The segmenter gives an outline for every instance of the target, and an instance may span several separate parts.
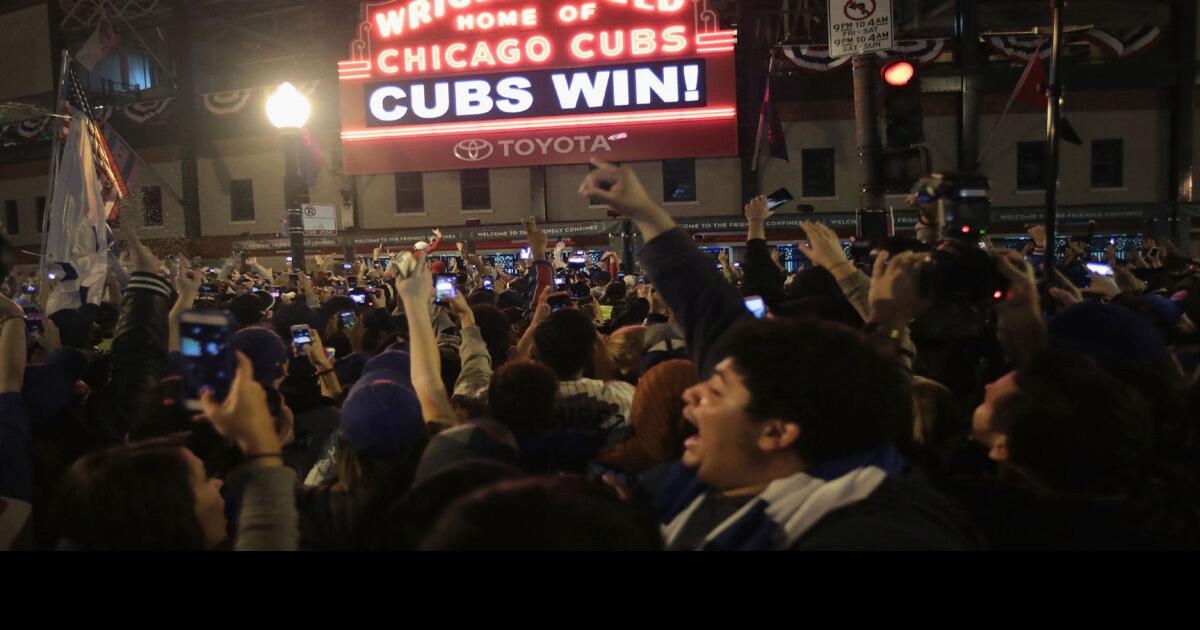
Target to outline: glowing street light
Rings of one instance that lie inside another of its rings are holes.
[[[905,85],[912,79],[915,74],[915,70],[912,64],[906,61],[899,61],[886,65],[881,72],[885,81],[890,85],[899,87]]]
[[[268,99],[266,105],[267,115],[272,124],[278,129],[302,129],[307,122],[311,112],[311,107],[307,98],[302,94],[289,82],[283,82]]]
[[[301,132],[311,113],[311,106],[307,98],[303,95],[289,82],[283,82],[267,100],[266,112],[271,124],[280,130],[283,142],[285,190],[285,208],[292,260],[291,265],[294,271],[301,272],[305,271],[305,251],[302,206],[308,202],[308,190],[300,170]]]

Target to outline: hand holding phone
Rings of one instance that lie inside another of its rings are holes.
[[[186,408],[191,411],[201,411],[201,389],[209,389],[218,402],[227,396],[234,373],[234,354],[228,343],[231,333],[231,323],[227,314],[220,312],[184,311],[180,316],[181,385]]]
[[[354,311],[343,311],[338,314],[339,320],[339,328],[345,330],[354,328],[356,324],[356,317]]]

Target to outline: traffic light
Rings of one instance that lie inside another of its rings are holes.
[[[885,144],[889,147],[898,148],[907,147],[924,142],[920,81],[912,64],[906,61],[897,61],[885,65],[880,72],[884,80],[883,91],[883,109],[885,121]]]

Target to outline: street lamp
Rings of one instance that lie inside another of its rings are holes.
[[[307,98],[303,95],[289,82],[283,82],[267,100],[266,107],[268,119],[282,133],[284,156],[285,201],[293,271],[305,272],[305,251],[302,206],[308,202],[308,191],[300,170],[300,153],[301,149],[300,134],[311,113],[311,106]]]

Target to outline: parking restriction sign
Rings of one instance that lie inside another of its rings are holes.
[[[891,0],[829,0],[829,51],[831,58],[891,49],[894,45],[892,25],[892,7]]]

